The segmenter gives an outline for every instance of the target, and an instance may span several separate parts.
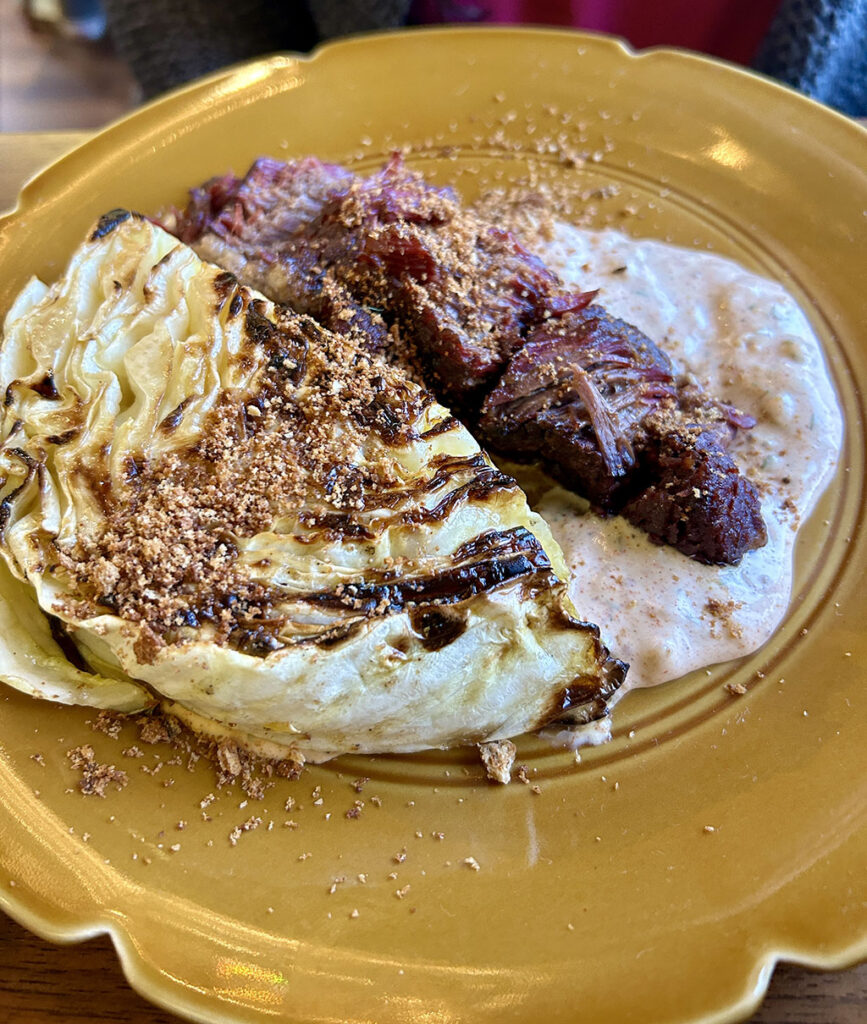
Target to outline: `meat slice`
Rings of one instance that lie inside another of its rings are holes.
[[[347,284],[355,296],[378,307],[399,326],[404,352],[417,360],[442,396],[465,415],[479,405],[486,390],[495,382],[507,359],[523,345],[527,331],[543,318],[586,305],[594,293],[567,293],[556,275],[506,231],[480,219],[476,214],[463,208],[451,189],[433,187],[395,158],[378,173],[357,182],[348,193],[325,210],[323,228],[330,237],[325,256],[336,277]]]
[[[312,222],[320,213],[324,204],[335,194],[347,189],[355,176],[340,165],[325,163],[312,157],[288,163],[264,157],[256,160],[242,180],[230,174],[214,178],[202,186],[191,190],[188,204],[177,230],[178,237],[189,244],[196,241],[207,231],[225,237],[230,236],[262,252],[286,239]]]
[[[332,332],[355,335],[368,349],[383,350],[388,340],[388,328],[377,309],[358,301],[339,276],[330,270],[326,248],[349,258],[343,246],[348,240],[333,229],[322,229],[334,215],[325,211],[343,198],[357,178],[345,168],[310,157],[287,164],[267,157],[257,159],[243,179],[230,174],[214,178],[191,191],[189,204],[172,229],[176,235],[196,248],[200,256],[225,267],[245,283],[302,312],[314,317]]]
[[[244,281],[320,320],[327,328],[344,333],[354,327],[367,334],[369,347],[389,347],[392,359],[415,365],[437,392],[463,415],[479,404],[512,353],[523,344],[526,333],[537,321],[585,306],[595,293],[568,292],[554,273],[507,232],[463,208],[453,190],[430,185],[395,157],[378,172],[364,179],[311,158],[284,165],[265,159],[256,162],[244,179],[217,178],[196,190],[175,231],[203,256],[225,264]],[[400,334],[389,345],[383,338],[396,328]]]
[[[589,499],[598,512],[621,512],[659,543],[665,543],[702,562],[731,564],[767,540],[758,495],[726,450],[738,430],[751,428],[754,421],[680,378],[669,358],[649,338],[592,303],[596,292],[574,292],[507,230],[461,205],[453,189],[433,186],[395,157],[368,178],[311,158],[286,164],[259,159],[244,178],[220,177],[195,190],[175,230],[203,256],[225,266],[248,284],[318,319],[334,332],[358,334],[366,346],[415,373],[495,450],[511,457],[543,462],[557,478]]]
[[[766,535],[756,488],[741,474],[725,447],[739,427],[750,427],[754,422],[677,376],[668,357],[636,328],[609,315],[601,306],[592,306],[537,329],[513,358],[483,405],[476,429],[488,445],[513,457],[542,459],[551,472],[568,487],[584,495],[600,512],[619,512],[659,543],[669,544],[701,562],[733,565],[748,551],[765,543]]]
[[[535,330],[514,357],[483,404],[477,427],[489,446],[514,456],[537,457],[544,452],[544,461],[567,486],[582,493],[597,508],[608,511],[622,503],[619,498],[639,467],[635,447],[644,419],[662,403],[671,404],[677,394],[670,359],[632,326],[609,316],[601,307],[594,305]]]
[[[744,553],[766,543],[766,533],[755,488],[739,471],[729,454],[716,442],[713,433],[692,426],[654,435],[651,431],[645,453],[643,478],[654,480],[619,510],[628,520],[647,532],[655,542],[670,545],[698,561],[711,564],[737,564]]]

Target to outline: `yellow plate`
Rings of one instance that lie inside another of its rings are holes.
[[[303,61],[280,56],[213,77],[136,113],[51,167],[25,188],[18,209],[0,224],[0,310],[31,272],[54,276],[92,219],[114,205],[150,211],[184,199],[184,187],[230,168],[241,172],[257,154],[314,154],[373,167],[395,146],[410,145],[412,162],[467,192],[530,174],[567,185],[575,196],[615,182],[620,193],[591,200],[597,223],[618,222],[634,233],[713,247],[781,281],[799,298],[822,339],[847,420],[841,469],[798,543],[795,597],[778,635],[759,654],[627,699],[618,709],[614,742],[586,753],[580,765],[530,739],[520,747],[539,787],[489,787],[469,755],[436,753],[412,758],[345,758],[276,787],[244,808],[237,793],[218,795],[203,822],[199,802],[213,787],[210,768],[165,767],[153,778],[120,754],[120,746],[86,727],[89,712],[44,704],[4,691],[0,721],[0,894],[7,911],[40,934],[65,941],[108,930],[133,985],[152,1000],[200,1020],[375,1021],[714,1022],[737,1019],[755,1007],[777,957],[824,967],[846,966],[867,953],[867,698],[862,497],[865,477],[863,396],[866,390],[864,250],[867,233],[867,135],[842,117],[754,76],[679,52],[633,54],[611,39],[545,31],[467,30],[396,34],[338,43]],[[101,800],[71,793],[66,748],[87,741],[131,772],[128,790]],[[253,814],[264,822],[231,847],[228,832]],[[744,682],[750,692],[734,699],[725,682]],[[365,801],[360,818],[345,817],[356,799]],[[369,776],[360,795],[350,784]]]

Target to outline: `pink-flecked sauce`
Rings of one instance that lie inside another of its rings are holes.
[[[759,488],[769,541],[763,548],[746,554],[738,566],[716,567],[699,564],[669,547],[657,546],[622,518],[582,514],[584,503],[555,485],[533,504],[548,522],[574,574],[570,591],[581,616],[597,623],[611,652],[631,665],[625,689],[659,684],[695,669],[749,654],[770,638],[785,615],[791,591],[795,534],[837,468],[842,436],[842,417],[819,343],[799,306],[779,284],[750,273],[729,259],[652,240],[636,240],[614,231],[588,231],[560,224],[540,254],[566,281],[583,289],[600,288],[598,301],[616,316],[633,323],[660,345],[683,371],[694,374],[713,393],[757,418],[754,429],[741,432],[731,451],[740,466]]]

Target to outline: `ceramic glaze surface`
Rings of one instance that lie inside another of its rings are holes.
[[[321,156],[372,169],[395,147],[406,147],[408,161],[473,198],[484,188],[524,180],[551,184],[575,201],[561,214],[597,227],[714,251],[782,284],[804,310],[821,343],[844,416],[843,448],[836,474],[798,537],[791,602],[775,636],[756,654],[623,699],[610,743],[585,752],[580,763],[536,740],[522,740],[518,751],[533,786],[491,787],[470,755],[437,752],[413,757],[343,758],[268,790],[260,803],[223,791],[201,810],[214,785],[209,766],[169,766],[153,777],[120,752],[136,739],[130,727],[117,742],[88,728],[92,712],[37,702],[7,689],[0,696],[0,894],[4,909],[43,935],[67,941],[108,930],[136,989],[178,1013],[206,1021],[524,1021],[671,1024],[738,1020],[755,1007],[778,956],[822,967],[844,966],[867,954],[867,711],[865,705],[864,393],[867,388],[863,246],[867,222],[867,134],[841,117],[754,76],[679,52],[634,54],[610,39],[544,31],[468,30],[397,34],[337,43],[305,60],[279,56],[223,73],[143,109],[50,167],[24,190],[17,209],[0,222],[0,314],[32,273],[54,280],[88,224],[113,206],[152,211],[184,201],[185,187],[231,168],[240,174],[258,154]],[[130,785],[102,800],[78,795],[64,752],[81,743],[128,770]],[[263,823],[231,845],[228,834],[253,814]],[[725,683],[748,690],[734,698]]]

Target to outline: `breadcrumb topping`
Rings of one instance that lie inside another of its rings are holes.
[[[510,740],[501,740],[479,744],[478,748],[487,776],[491,780],[505,785],[511,781],[511,770],[515,760],[517,749],[514,743]]]
[[[127,773],[116,766],[97,762],[93,748],[87,743],[68,750],[67,757],[71,767],[82,775],[77,786],[84,795],[104,798],[110,785],[121,791],[129,782]]]
[[[69,548],[57,546],[61,569],[72,578],[74,591],[84,597],[73,610],[79,619],[108,611],[141,627],[136,653],[140,661],[150,663],[165,644],[180,642],[207,623],[214,643],[253,647],[252,653],[265,653],[279,645],[259,627],[279,618],[280,593],[255,581],[238,559],[238,541],[274,529],[278,521],[305,519],[315,526],[316,510],[324,517],[355,512],[399,482],[385,448],[413,437],[410,424],[420,413],[426,397],[407,387],[404,377],[377,362],[350,339],[331,334],[307,318],[278,307],[268,318],[266,305],[238,285],[246,314],[247,351],[238,358],[255,358],[261,365],[252,394],[225,391],[205,421],[197,444],[183,451],[172,451],[137,466],[128,483],[129,499],[108,502],[104,525],[95,537],[82,536]]]

